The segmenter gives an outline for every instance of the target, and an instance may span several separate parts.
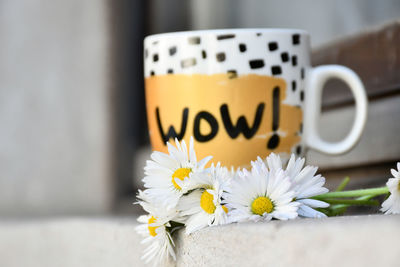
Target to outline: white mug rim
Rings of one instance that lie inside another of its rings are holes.
[[[237,33],[235,34],[244,33],[264,33],[269,34],[267,33],[276,34],[293,34],[295,33],[308,36],[311,35],[306,31],[301,29],[287,28],[228,28],[226,29],[211,29],[201,30],[181,31],[171,32],[159,33],[146,36],[144,40],[146,42],[151,42],[155,38],[167,38],[173,36],[184,36],[196,34],[197,35],[220,34]]]

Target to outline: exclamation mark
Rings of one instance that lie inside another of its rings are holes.
[[[270,138],[267,144],[267,148],[273,150],[271,149],[275,149],[278,145],[280,140],[279,135],[275,132],[278,130],[279,126],[279,114],[280,94],[280,89],[278,86],[273,89],[272,96],[272,131],[274,131],[274,133]]]

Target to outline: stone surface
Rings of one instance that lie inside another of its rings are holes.
[[[179,231],[177,238],[177,266],[310,266],[398,266],[400,249],[398,242],[400,235],[400,216],[369,215],[371,216],[350,216],[322,219],[299,219],[292,221],[275,221],[267,223],[257,223],[235,224],[204,229],[189,236]],[[133,229],[137,224],[134,217],[116,217],[114,218],[74,218],[40,219],[26,221],[4,220],[0,221],[0,266],[14,267],[21,266],[39,267],[56,266],[60,267],[81,266],[89,267],[116,266],[145,266],[140,259],[143,248],[139,243],[141,239]]]
[[[140,259],[142,248],[139,237],[134,230],[136,223],[136,218],[120,218],[116,219],[94,218],[61,218],[59,219],[42,219],[19,222],[20,221],[4,221],[0,222],[0,266],[15,267],[25,266],[36,267],[64,267],[83,266],[87,267],[94,266],[98,267],[105,266],[126,267],[139,266],[143,266],[143,262]]]
[[[193,234],[187,237],[181,232],[177,243],[178,259],[178,266],[302,266],[399,266],[398,256],[400,249],[398,242],[400,235],[400,216],[394,216],[372,215],[374,216],[341,217],[322,219],[299,219],[292,221],[274,221],[270,223],[256,223],[236,224],[219,227],[208,228]]]
[[[0,215],[63,214],[101,213],[109,210],[112,203],[113,193],[111,174],[110,135],[111,128],[110,113],[110,79],[109,75],[110,61],[108,17],[108,1],[82,1],[78,0],[62,1],[39,0],[33,1],[20,1],[6,0],[0,2],[0,145]]]

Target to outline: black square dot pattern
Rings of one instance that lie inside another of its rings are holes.
[[[285,70],[292,67],[300,76],[290,78],[289,83],[289,89],[296,98],[297,106],[300,107],[301,103],[305,101],[305,92],[302,80],[305,80],[305,67],[301,65],[301,54],[292,54],[290,46],[286,51],[279,50],[286,47],[287,43],[281,45],[280,40],[271,39],[263,41],[268,56],[276,52],[276,56],[270,63],[268,57],[264,59],[264,55],[260,55],[260,58],[247,58],[245,53],[254,52],[249,50],[253,48],[247,44],[247,39],[237,41],[237,34],[227,33],[225,34],[218,34],[214,36],[214,41],[225,43],[233,42],[232,44],[238,47],[238,51],[234,51],[235,54],[242,53],[240,57],[248,63],[249,68],[253,70],[262,69],[270,69],[270,75],[277,76],[282,75]],[[186,45],[197,46],[192,48],[198,51],[191,56],[185,57],[179,53],[180,46],[172,44],[166,47],[167,55],[171,57],[178,57],[180,66],[172,64],[163,70],[159,70],[160,62],[164,60],[164,52],[160,51],[161,47],[158,40],[151,43],[152,45],[144,49],[144,56],[148,62],[154,65],[149,68],[150,77],[156,75],[155,71],[159,74],[170,74],[179,73],[183,69],[197,66],[200,61],[202,62],[212,59],[215,55],[215,60],[220,63],[224,62],[228,63],[231,51],[219,50],[214,54],[211,49],[210,52],[204,45],[205,41],[199,36],[184,37],[187,41]],[[298,46],[303,40],[300,33],[289,35],[289,39],[285,42],[291,42],[292,47]],[[234,79],[238,77],[238,71],[234,64],[227,64],[232,69],[225,69],[228,79]],[[265,37],[260,31],[250,38],[261,37],[257,40],[264,40]],[[299,146],[294,149],[300,155],[302,147]],[[297,134],[301,134],[301,128]],[[281,62],[275,62],[279,61],[279,57]]]
[[[235,70],[229,70],[227,71],[228,75],[228,78],[231,79],[235,78],[239,75],[237,75],[237,71]]]
[[[282,74],[282,71],[280,66],[274,65],[276,66],[272,66],[271,69],[271,71],[273,75],[278,75]]]
[[[278,49],[278,43],[276,42],[269,42],[268,45],[268,47],[270,51],[274,51]]]
[[[186,68],[196,65],[196,59],[194,58],[187,58],[189,59],[185,59],[181,61],[181,66],[182,68]]]
[[[153,57],[153,62],[158,62],[159,58],[158,54],[154,54]]]
[[[292,37],[292,41],[293,45],[297,45],[300,44],[300,35],[298,34],[293,34]]]
[[[192,37],[188,38],[188,43],[193,45],[197,45],[201,43],[201,41],[200,37]]]
[[[282,62],[288,62],[289,60],[289,56],[287,52],[283,52],[282,54],[281,52],[281,58]]]
[[[169,50],[169,55],[172,56],[175,54],[176,54],[177,50],[176,46],[172,46],[174,47],[170,47]]]
[[[265,64],[264,65],[264,60],[262,59],[257,59],[253,60],[250,60],[249,63],[251,69],[254,69],[263,68]]]
[[[234,38],[236,36],[233,34],[225,34],[223,35],[219,35],[217,36],[217,40],[221,40],[230,39]]]
[[[292,66],[297,66],[297,56],[292,56]]]
[[[216,58],[218,62],[222,62],[225,61],[226,57],[225,53],[223,52],[218,53],[216,54]]]
[[[202,58],[205,59],[207,58],[207,54],[205,50],[202,50],[201,54],[202,52]]]

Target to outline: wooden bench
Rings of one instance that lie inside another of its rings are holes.
[[[334,185],[340,179],[348,175],[353,179],[352,186],[369,185],[382,185],[390,175],[390,168],[394,168],[397,161],[400,161],[400,33],[400,20],[385,26],[331,43],[312,52],[312,64],[316,66],[326,64],[338,64],[346,66],[354,70],[361,78],[365,86],[368,95],[369,105],[368,119],[364,133],[358,145],[348,154],[337,156],[326,156],[310,150],[308,156],[308,162],[320,166],[320,170],[328,179],[328,183]],[[326,86],[323,96],[323,115],[320,122],[321,135],[331,141],[339,140],[348,132],[354,116],[352,107],[354,103],[352,96],[345,84],[337,80],[331,80]]]

